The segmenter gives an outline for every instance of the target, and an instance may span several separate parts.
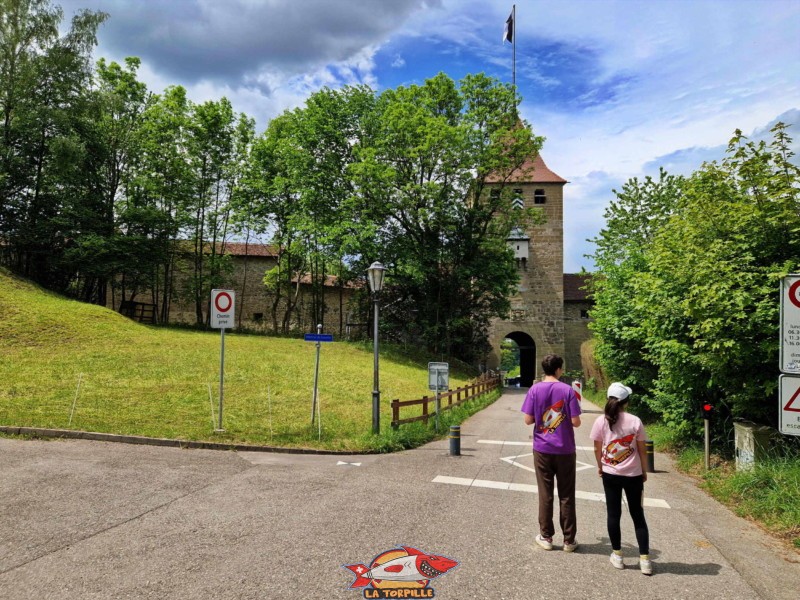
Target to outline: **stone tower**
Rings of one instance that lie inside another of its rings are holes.
[[[515,230],[509,237],[508,242],[515,254],[520,277],[517,293],[511,299],[511,309],[508,319],[492,321],[488,337],[492,348],[487,361],[487,368],[498,369],[500,362],[500,344],[506,337],[514,340],[520,348],[520,385],[529,387],[541,374],[540,360],[545,354],[554,353],[565,356],[563,245],[563,189],[567,181],[549,169],[539,155],[528,161],[512,174],[507,184],[513,190],[516,202],[522,201],[523,206],[543,208],[547,222],[530,227],[527,231]],[[580,368],[580,365],[565,365],[565,369]]]

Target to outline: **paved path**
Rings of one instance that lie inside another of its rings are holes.
[[[623,517],[623,548],[629,558],[624,572],[611,568],[601,484],[593,467],[578,472],[579,552],[546,552],[534,546],[537,496],[530,452],[530,433],[519,413],[523,392],[513,389],[492,406],[463,424],[462,457],[447,456],[447,439],[407,452],[383,456],[311,456],[160,448],[96,442],[0,440],[0,598],[9,599],[221,598],[225,599],[364,598],[361,592],[346,589],[353,577],[342,565],[368,562],[379,553],[402,544],[456,559],[461,565],[432,583],[439,599],[614,598],[796,598],[800,583],[800,558],[706,496],[659,454],[646,488],[655,576],[643,577],[635,564],[635,541],[629,517]],[[578,436],[579,462],[594,465],[587,432],[599,409],[584,401],[585,419]]]

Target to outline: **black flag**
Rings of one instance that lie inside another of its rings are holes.
[[[513,11],[509,16],[505,24],[503,37],[503,41],[513,42],[514,28],[514,16]]]

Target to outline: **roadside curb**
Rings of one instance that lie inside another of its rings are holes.
[[[289,448],[217,442],[209,442],[162,438],[155,438],[86,431],[23,427],[0,426],[0,433],[33,436],[43,438],[61,438],[121,443],[190,449],[200,449],[236,451],[264,452],[315,455],[331,455],[346,456],[376,454],[379,452],[322,450],[306,448]]]

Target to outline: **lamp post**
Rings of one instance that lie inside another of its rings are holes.
[[[372,430],[374,434],[378,434],[380,429],[380,402],[379,379],[379,357],[378,350],[379,346],[378,337],[379,295],[383,285],[385,267],[379,262],[374,262],[367,270],[369,285],[373,294],[374,314],[374,331],[373,335],[374,349],[374,381],[372,397],[373,402],[372,411]]]

